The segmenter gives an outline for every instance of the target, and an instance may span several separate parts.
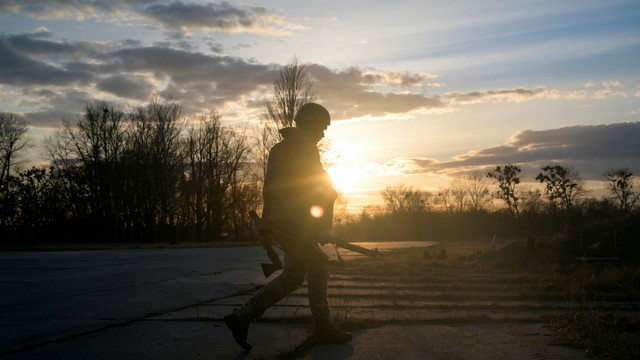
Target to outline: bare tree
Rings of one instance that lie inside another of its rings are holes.
[[[517,185],[520,183],[520,179],[519,175],[521,172],[521,168],[515,165],[506,165],[502,166],[498,166],[493,170],[486,174],[487,177],[495,179],[498,185],[499,190],[496,193],[496,197],[504,201],[506,204],[510,212],[514,217],[518,218],[520,217],[519,202],[519,197],[516,190]]]
[[[273,89],[273,97],[265,103],[266,113],[266,118],[274,124],[276,128],[293,127],[294,116],[298,109],[303,105],[314,100],[315,96],[313,90],[314,83],[304,64],[300,64],[298,58],[296,56],[280,70],[278,76],[274,82]]]
[[[640,194],[634,190],[634,184],[633,173],[627,168],[621,168],[619,169],[611,170],[605,173],[605,178],[607,182],[607,186],[609,190],[613,195],[613,199],[617,204],[620,210],[624,212],[630,212],[640,197]]]
[[[195,214],[196,241],[211,240],[220,240],[226,224],[234,224],[234,230],[248,212],[245,206],[255,192],[244,186],[244,175],[242,171],[248,157],[249,149],[245,132],[237,131],[222,126],[220,115],[212,111],[201,118],[200,123],[188,129],[185,151],[187,182],[189,201]]]
[[[425,212],[430,208],[430,204],[429,200],[431,199],[430,193],[426,193],[418,189],[401,184],[394,186],[387,186],[381,193],[385,203],[386,210],[390,213],[396,214],[417,213]]]
[[[2,186],[2,191],[6,190],[9,175],[16,162],[16,158],[20,153],[30,146],[30,142],[25,136],[28,125],[27,121],[23,118],[17,115],[9,113],[0,113],[0,183]]]
[[[478,212],[484,210],[491,201],[491,199],[488,185],[484,182],[484,176],[478,172],[474,172],[469,174],[465,180],[464,183],[468,197],[468,205],[471,210]]]
[[[74,120],[64,119],[62,128],[44,145],[58,169],[64,171],[69,175],[78,173],[70,171],[72,166],[78,166],[82,168],[83,177],[74,177],[75,185],[66,180],[67,191],[79,191],[78,185],[81,181],[86,187],[89,194],[91,214],[110,229],[114,228],[114,218],[119,213],[115,208],[114,193],[118,179],[116,175],[116,169],[124,153],[125,147],[125,113],[104,102],[95,102],[86,105],[85,113]]]
[[[450,214],[459,213],[463,211],[467,205],[468,192],[466,190],[464,182],[460,179],[456,179],[452,181],[449,187],[441,190],[438,195],[438,199],[440,203],[444,209],[444,211],[450,213]]]
[[[174,242],[176,235],[173,231],[175,225],[177,204],[176,200],[177,186],[183,170],[183,163],[180,150],[181,143],[180,138],[184,125],[184,121],[181,117],[182,109],[178,103],[170,99],[154,99],[146,106],[137,108],[131,115],[132,127],[130,142],[130,166],[139,166],[131,171],[138,172],[139,177],[135,182],[138,187],[137,198],[144,213],[143,219],[147,226],[152,226],[151,232],[144,235],[148,237],[163,237]]]
[[[306,65],[300,64],[298,58],[294,57],[290,62],[281,68],[273,84],[273,95],[265,104],[264,121],[262,121],[261,126],[257,135],[257,143],[254,148],[255,156],[260,171],[257,175],[258,182],[261,182],[266,172],[266,167],[269,150],[282,138],[279,132],[280,129],[293,126],[294,118],[297,111],[302,105],[314,101],[315,95],[313,90],[314,82],[307,70]]]
[[[534,214],[540,214],[543,210],[544,203],[542,197],[542,192],[538,189],[527,189],[520,192],[519,200],[519,204],[522,203],[517,208],[522,209],[521,213]]]

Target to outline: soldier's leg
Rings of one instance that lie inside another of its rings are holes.
[[[245,304],[239,309],[235,313],[241,321],[247,322],[251,322],[259,317],[270,307],[274,305],[299,287],[303,283],[306,273],[307,268],[305,258],[302,257],[295,253],[285,253],[283,271],[274,279],[262,288]]]
[[[308,289],[310,309],[313,315],[315,324],[314,337],[314,341],[319,344],[331,344],[348,342],[352,340],[352,335],[335,328],[328,304],[327,294],[327,290],[329,275],[328,267],[326,262],[318,261],[316,262],[311,262],[308,267]]]
[[[310,307],[314,320],[316,329],[323,328],[333,327],[333,322],[328,303],[327,294],[327,285],[329,277],[329,271],[326,262],[317,261],[309,262],[307,280],[308,286],[308,298]]]
[[[249,324],[264,313],[268,308],[275,304],[300,286],[304,280],[306,273],[306,264],[305,259],[296,254],[289,254],[285,253],[284,266],[282,273],[277,277],[262,288],[245,304],[239,309],[234,309],[233,313],[223,317],[227,326],[231,331],[235,341],[243,348],[248,351],[252,348],[251,344],[247,341]]]

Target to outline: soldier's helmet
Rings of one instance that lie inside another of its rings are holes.
[[[327,128],[330,124],[330,115],[327,109],[319,104],[313,103],[307,103],[300,107],[300,108],[295,115],[294,119],[297,127],[313,129],[318,129],[323,130]]]

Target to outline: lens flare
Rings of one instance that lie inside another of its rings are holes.
[[[310,209],[310,213],[312,217],[316,218],[320,218],[323,216],[324,212],[323,208],[321,206],[317,205],[313,205]]]

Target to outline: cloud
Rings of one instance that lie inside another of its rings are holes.
[[[128,39],[108,43],[55,40],[49,30],[41,29],[28,34],[0,35],[0,87],[38,87],[44,91],[36,96],[24,94],[15,101],[27,108],[27,113],[42,113],[41,120],[49,110],[54,117],[61,111],[83,111],[83,107],[71,108],[67,105],[92,98],[120,101],[124,104],[138,103],[151,94],[168,96],[180,102],[187,116],[213,109],[243,117],[242,111],[255,113],[271,93],[270,89],[280,68],[278,64],[262,64],[255,61],[216,53],[203,53],[181,40],[145,46],[140,41]],[[318,100],[330,107],[333,119],[396,119],[409,118],[419,113],[449,112],[453,105],[483,102],[516,102],[539,98],[558,99],[586,98],[586,91],[563,92],[542,87],[506,89],[466,93],[451,92],[441,96],[429,93],[437,76],[429,73],[413,73],[354,67],[332,69],[321,64],[313,63],[306,66],[313,80]],[[615,82],[607,82],[602,85],[616,89],[623,85]],[[62,93],[75,98],[65,102],[56,94]],[[32,121],[32,126],[39,126],[39,121]]]
[[[84,91],[69,88],[61,91],[57,91],[38,89],[33,87],[23,89],[24,92],[30,95],[29,99],[37,99],[40,106],[35,110],[23,113],[33,127],[50,128],[55,128],[59,126],[62,119],[73,119],[81,113],[87,105],[95,100],[92,94]]]
[[[627,97],[627,94],[619,90],[618,89],[624,86],[618,81],[611,81],[607,82],[602,82],[602,90],[595,91],[592,97],[595,99],[600,100],[605,99],[612,96],[618,96]]]
[[[39,50],[31,44],[31,40],[24,41],[18,37],[10,37],[0,36],[0,84],[16,85],[16,86],[36,84],[61,85],[68,85],[85,83],[90,80],[91,75],[82,71],[70,71],[48,63],[30,57],[29,54],[34,52],[40,54],[47,52],[60,53],[64,51],[57,44],[43,41],[43,48]],[[48,43],[49,46],[44,45]]]
[[[564,91],[556,89],[548,89],[543,86],[530,89],[521,88],[478,91],[465,93],[457,92],[448,92],[445,95],[452,104],[502,103],[515,103],[539,99],[562,100],[575,100],[586,99],[589,95],[589,91],[583,90]],[[618,81],[608,81],[601,84],[602,88],[598,90],[593,90],[596,86],[593,82],[589,81],[583,85],[591,91],[591,98],[599,100],[614,96],[628,97],[626,93],[619,89],[625,86]]]
[[[487,102],[520,102],[534,98],[544,97],[545,89],[541,87],[534,89],[526,89],[522,88],[501,90],[490,90],[482,92],[479,91],[467,93],[451,92],[445,94],[454,104],[469,104]]]
[[[120,97],[141,100],[148,100],[154,89],[153,84],[144,76],[137,75],[127,76],[115,75],[104,78],[98,81],[96,85],[97,89],[108,92]]]
[[[511,103],[515,103],[544,98],[555,100],[561,99],[572,100],[583,99],[587,97],[587,92],[583,90],[571,91],[563,91],[555,89],[549,89],[541,86],[531,89],[520,88],[480,91],[466,93],[454,92],[445,93],[445,96],[450,99],[452,104],[498,103],[506,102]]]
[[[240,102],[248,95],[271,84],[277,73],[277,67],[272,65],[265,65],[248,62],[239,58],[219,55],[210,55],[171,48],[157,47],[126,48],[103,55],[103,63],[96,65],[94,71],[99,73],[116,74],[151,74],[156,81],[166,83],[166,87],[157,89],[162,95],[169,96],[181,102],[186,114],[200,112],[204,109],[222,108],[236,102]]]
[[[401,86],[406,87],[415,86],[419,86],[423,84],[427,80],[433,80],[437,78],[437,76],[432,74],[420,73],[396,72],[387,72],[382,74],[382,77],[388,84]]]
[[[185,3],[178,1],[168,4],[152,4],[143,8],[141,14],[161,24],[166,28],[184,30],[212,30],[226,32],[248,32],[277,35],[289,35],[293,29],[301,29],[302,26],[288,21],[281,16],[269,13],[266,8],[255,6],[237,6],[225,1],[217,3],[211,2],[205,4]]]
[[[104,45],[96,42],[74,41],[54,41],[46,39],[50,36],[50,32],[36,32],[29,34],[21,34],[2,37],[6,44],[16,51],[24,55],[52,58],[53,57],[68,57],[72,56],[76,57],[80,56],[85,57],[97,54],[105,49]],[[46,33],[48,36],[41,36]]]
[[[36,28],[33,33],[33,36],[38,37],[48,37],[52,36],[51,30],[46,27],[42,26],[39,26],[41,27]]]
[[[51,0],[47,1],[31,0],[5,0],[0,3],[0,13],[9,13],[20,14],[34,18],[43,19],[58,19],[71,18],[81,20],[98,16],[101,13],[110,13],[113,9],[109,4],[116,4],[119,2],[99,1],[92,2],[80,0]]]
[[[281,66],[273,64],[262,64],[249,60],[218,54],[205,54],[189,48],[174,48],[172,43],[143,46],[137,41],[124,40],[111,44],[96,44],[40,39],[24,34],[0,38],[0,64],[4,65],[0,72],[0,85],[31,87],[37,85],[53,91],[31,98],[26,93],[21,101],[22,105],[33,107],[28,111],[42,113],[32,124],[36,127],[49,109],[54,117],[60,114],[56,110],[71,111],[68,107],[60,108],[55,104],[61,101],[53,87],[68,86],[68,95],[83,94],[81,100],[86,100],[85,93],[93,92],[98,99],[110,93],[126,104],[129,101],[136,103],[153,93],[170,97],[180,102],[187,116],[208,109],[222,111],[240,106],[251,110],[252,105],[264,103]],[[437,96],[424,95],[421,90],[436,77],[432,74],[391,72],[353,67],[335,70],[319,64],[310,64],[307,68],[313,79],[321,101],[331,108],[333,116],[336,120],[363,117],[406,116],[413,111],[426,111],[445,108],[446,104]],[[80,113],[84,107],[78,107],[74,110]]]
[[[53,103],[62,101],[56,94],[65,90],[70,95],[91,92],[97,97],[105,96],[98,91],[107,92],[119,97],[125,103],[129,100],[136,102],[153,93],[162,93],[182,102],[187,114],[213,108],[220,108],[232,102],[240,102],[248,95],[271,84],[278,70],[277,65],[265,65],[229,56],[204,54],[191,49],[167,48],[175,44],[163,44],[159,46],[145,47],[138,41],[125,40],[110,44],[96,44],[85,42],[63,41],[35,37],[32,33],[6,36],[0,35],[0,85],[6,89],[39,86],[44,90],[52,90],[35,96],[23,92],[16,101],[31,108],[27,112],[41,112],[52,111],[52,116],[56,115],[55,109],[59,108]],[[33,121],[31,125],[38,126],[39,121]],[[37,111],[36,106],[45,107]],[[82,107],[78,107],[75,111],[82,111]],[[67,89],[54,89],[63,87]]]
[[[432,109],[439,109],[445,107],[445,103],[437,96],[428,96],[424,94],[415,92],[395,92],[385,91],[386,87],[399,85],[414,86],[423,81],[432,79],[434,75],[426,74],[411,74],[392,72],[379,72],[365,71],[357,67],[351,67],[341,70],[333,70],[318,64],[310,64],[307,69],[316,82],[317,93],[322,95],[320,101],[331,104],[332,116],[338,119],[346,119],[370,116],[377,117],[393,114],[401,114],[416,111],[424,111]]]
[[[609,169],[627,167],[636,173],[640,172],[638,161],[640,157],[640,122],[628,122],[603,125],[575,126],[539,131],[526,130],[516,133],[503,145],[472,151],[455,157],[448,161],[436,161],[432,159],[419,157],[411,158],[406,157],[393,159],[382,167],[389,169],[400,170],[407,175],[423,173],[436,173],[454,176],[477,170],[485,171],[498,165],[509,164],[517,164],[529,173],[529,177],[535,176],[541,167],[550,164],[560,164],[577,169],[586,180],[601,180],[603,173]]]
[[[154,0],[50,0],[46,1],[36,0],[8,0],[0,2],[0,14],[5,13],[21,14],[33,18],[50,20],[55,19],[71,19],[80,20],[95,19],[126,24],[133,23],[158,26],[168,30],[190,31],[194,30],[228,32],[247,32],[265,35],[287,35],[304,28],[301,24],[270,12],[264,7],[245,5],[237,5],[226,1],[201,3],[176,1],[170,2]]]
[[[205,54],[179,42],[157,43],[153,46],[144,46],[138,41],[127,39],[112,43],[97,43],[70,41],[58,41],[45,37],[39,38],[30,33],[0,37],[0,64],[6,65],[0,70],[0,84],[15,86],[68,86],[84,92],[101,91],[118,97],[120,101],[139,102],[152,93],[171,97],[181,103],[187,115],[214,108],[220,111],[243,106],[247,108],[264,102],[280,68],[274,64],[261,64],[254,61],[215,53]],[[331,107],[333,119],[374,119],[407,118],[416,113],[446,112],[455,104],[488,101],[521,101],[537,97],[566,98],[585,96],[541,88],[529,89],[493,90],[471,93],[448,93],[446,97],[424,93],[438,76],[427,73],[412,73],[353,67],[334,69],[315,63],[307,65],[307,70],[315,82],[314,86],[320,101]],[[32,99],[22,99],[23,104],[36,104]],[[52,102],[59,101],[58,97],[51,97]],[[46,103],[41,96],[37,102]],[[97,97],[105,94],[96,92]]]
[[[425,172],[424,169],[433,166],[438,163],[438,161],[430,158],[406,157],[398,157],[382,165],[372,164],[369,166],[377,176],[396,176],[420,174]]]

